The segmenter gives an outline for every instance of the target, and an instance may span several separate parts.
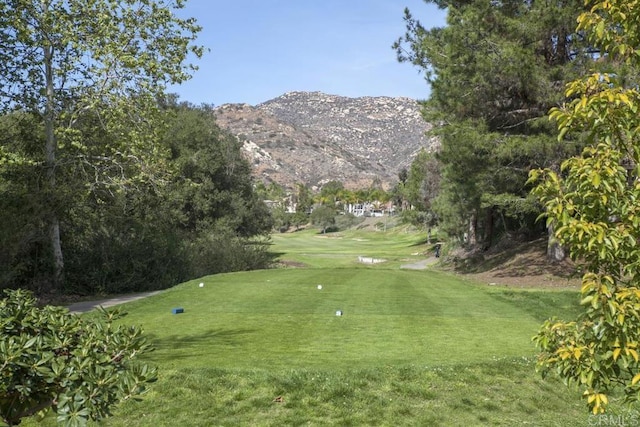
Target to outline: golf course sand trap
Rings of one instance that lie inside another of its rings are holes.
[[[359,256],[358,257],[358,261],[361,263],[370,264],[374,264],[381,263],[387,261],[384,259],[380,259],[371,257]]]
[[[412,269],[417,270],[426,269],[428,266],[433,264],[437,262],[437,260],[435,257],[431,257],[426,259],[413,263],[401,265],[401,267],[399,268],[406,269]]]

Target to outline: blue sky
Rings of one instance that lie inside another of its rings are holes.
[[[203,29],[197,42],[209,49],[203,58],[194,62],[200,67],[191,80],[169,90],[180,95],[180,100],[198,104],[246,103],[255,105],[291,91],[320,91],[325,93],[352,97],[367,96],[404,96],[420,99],[428,98],[429,88],[422,75],[410,64],[397,62],[392,43],[405,33],[403,11],[406,6],[427,27],[445,25],[446,12],[420,0],[189,0],[179,16],[194,16]]]

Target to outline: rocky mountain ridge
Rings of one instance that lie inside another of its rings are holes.
[[[340,180],[348,188],[362,188],[378,183],[387,189],[396,183],[400,170],[409,167],[414,156],[423,148],[429,151],[437,149],[438,141],[424,134],[432,127],[421,118],[419,102],[410,98],[372,97],[351,98],[317,92],[291,92],[255,106],[244,104],[225,104],[213,110],[219,126],[237,136],[243,144],[243,149],[253,165],[255,176],[266,183],[275,182],[287,188],[293,188],[298,182],[317,187],[331,180]]]

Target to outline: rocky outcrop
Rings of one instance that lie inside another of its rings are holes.
[[[365,188],[377,180],[387,189],[397,181],[398,172],[404,167],[408,168],[413,158],[422,148],[433,150],[437,148],[437,141],[424,135],[431,127],[422,119],[418,102],[408,98],[376,97],[350,98],[314,92],[292,92],[255,106],[244,104],[226,104],[214,109],[217,122],[221,128],[228,130],[239,138],[247,155],[254,167],[254,175],[267,183],[273,181],[291,189],[298,182],[318,187],[330,180],[341,180],[347,188]]]

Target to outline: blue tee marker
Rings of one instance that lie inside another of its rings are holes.
[[[173,308],[172,310],[172,314],[177,314],[184,313],[184,309],[179,307],[180,308]]]

